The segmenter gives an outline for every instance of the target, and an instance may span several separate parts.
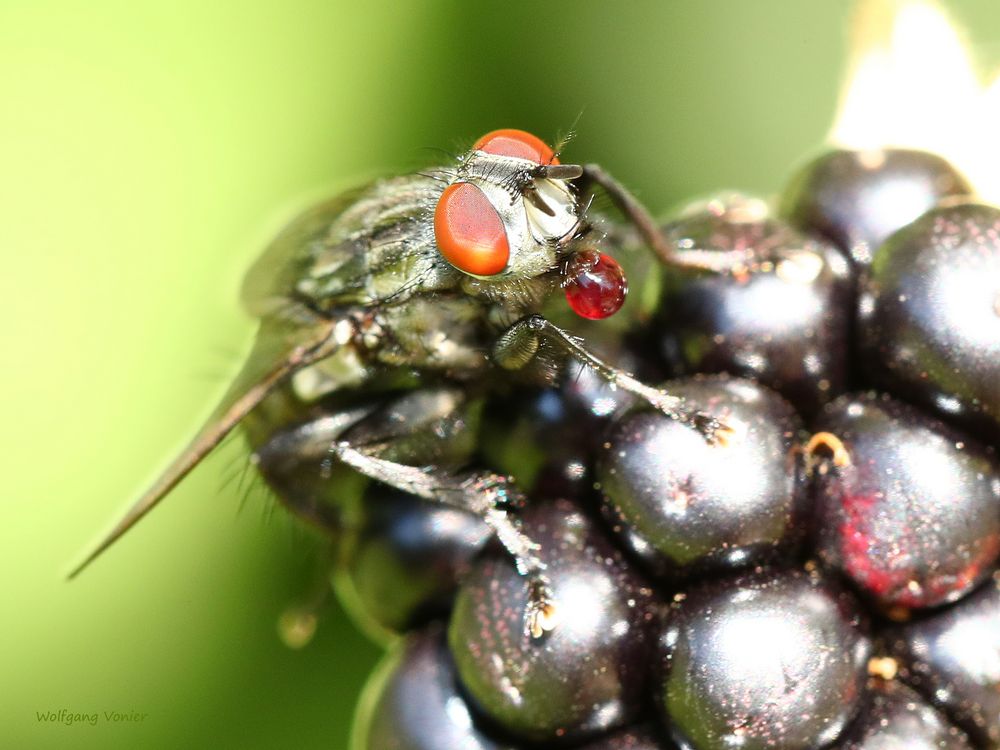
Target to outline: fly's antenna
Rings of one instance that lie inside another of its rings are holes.
[[[267,331],[263,325],[257,337],[257,343],[247,363],[205,425],[152,485],[127,511],[111,530],[83,560],[70,571],[67,577],[71,581],[160,503],[198,464],[202,462],[263,399],[278,385],[295,372],[330,355],[340,344],[332,337],[333,322],[319,321],[305,331],[308,335],[293,346],[286,347],[281,356],[267,358],[263,367],[259,358],[254,355],[263,343],[274,344],[265,340]]]
[[[531,176],[537,179],[566,180],[576,179],[580,177],[584,174],[584,170],[582,166],[569,164],[550,164],[546,165],[540,165],[531,169]]]

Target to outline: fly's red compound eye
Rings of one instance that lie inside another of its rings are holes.
[[[627,279],[620,265],[608,255],[592,250],[588,250],[580,253],[571,261],[567,269],[566,279],[563,284],[565,294],[570,307],[580,316],[589,319],[602,319],[611,316],[621,308],[626,298],[628,289]]]
[[[476,186],[470,183],[456,183],[445,189],[435,209],[434,222],[435,239],[442,256],[453,266],[466,273],[478,276],[491,276],[499,273],[505,269],[509,259],[510,251],[505,229],[500,215],[483,192]]]
[[[536,136],[523,130],[513,129],[499,129],[491,132],[483,136],[474,144],[473,148],[482,152],[497,155],[515,157],[532,161],[539,164],[560,164],[559,160],[555,157],[552,149],[543,141]]]

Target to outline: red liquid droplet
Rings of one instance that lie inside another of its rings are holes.
[[[570,276],[563,286],[569,306],[580,316],[589,319],[603,319],[616,313],[623,306],[628,290],[628,285],[623,271],[619,264],[611,257],[602,253],[582,252],[579,261],[572,262],[569,272]]]

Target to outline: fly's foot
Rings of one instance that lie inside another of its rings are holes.
[[[463,483],[465,490],[483,495],[489,499],[491,507],[504,511],[517,511],[523,509],[526,505],[526,497],[514,487],[512,477],[490,473],[473,475]]]
[[[700,411],[691,411],[686,408],[683,400],[671,395],[664,391],[657,391],[655,395],[647,399],[651,404],[666,416],[689,426],[698,431],[710,445],[725,447],[731,444],[737,433],[736,425],[732,422],[724,420],[706,412]]]
[[[738,432],[732,424],[705,412],[694,412],[689,419],[689,424],[697,430],[709,444],[724,447],[729,446]]]
[[[509,369],[517,369],[530,361],[538,350],[539,340],[543,337],[564,355],[572,357],[593,370],[610,384],[643,400],[668,417],[693,427],[712,445],[727,446],[738,435],[734,425],[704,412],[687,410],[684,400],[665,391],[642,382],[630,374],[603,361],[584,346],[581,342],[540,315],[525,316],[514,324],[499,339],[494,350],[494,360]]]
[[[524,615],[524,628],[525,636],[534,639],[539,639],[547,632],[554,630],[559,624],[559,613],[547,578],[539,573],[528,577],[528,588],[529,598]]]

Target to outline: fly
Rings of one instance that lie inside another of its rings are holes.
[[[544,301],[561,290],[572,309],[585,318],[604,318],[615,313],[623,304],[628,286],[619,264],[598,249],[587,211],[592,189],[604,189],[653,252],[668,265],[717,269],[710,258],[671,249],[644,206],[597,165],[565,165],[545,142],[528,132],[506,129],[485,134],[456,162],[426,172],[381,180],[334,198],[302,214],[282,232],[249,271],[242,290],[243,303],[261,322],[248,360],[209,419],[180,454],[70,575],[74,577],[145,516],[239,424],[245,427],[254,449],[252,459],[268,478],[285,469],[293,474],[304,455],[341,463],[367,477],[434,502],[461,508],[484,519],[511,555],[529,590],[524,630],[535,638],[555,626],[559,616],[536,545],[523,531],[516,512],[524,499],[509,478],[485,472],[456,473],[464,454],[447,442],[421,441],[408,453],[401,446],[429,424],[450,424],[448,414],[535,361],[543,341],[563,356],[576,358],[616,386],[639,397],[715,442],[724,439],[729,429],[710,415],[689,409],[683,400],[642,382],[596,357],[581,341],[537,313]],[[316,517],[322,511],[310,506],[299,514]]]

